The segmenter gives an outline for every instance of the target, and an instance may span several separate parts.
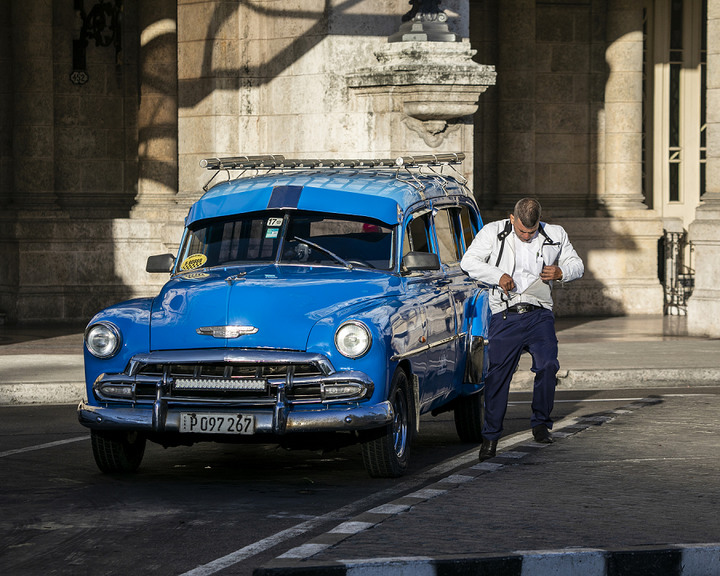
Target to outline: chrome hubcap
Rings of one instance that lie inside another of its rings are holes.
[[[402,390],[396,389],[393,405],[395,413],[393,424],[394,449],[396,454],[400,459],[404,456],[407,444],[408,426],[408,408],[406,400]]]

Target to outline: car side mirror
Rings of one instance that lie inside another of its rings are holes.
[[[406,270],[411,271],[436,270],[440,270],[440,263],[437,254],[424,252],[410,252],[403,257],[403,265]]]
[[[168,253],[168,254],[155,255],[148,257],[146,265],[146,272],[153,273],[169,273],[174,265],[175,259],[173,255]]]

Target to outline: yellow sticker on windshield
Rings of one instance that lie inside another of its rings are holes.
[[[198,253],[188,256],[182,263],[180,269],[184,271],[191,270],[202,267],[207,261],[207,257],[203,254]]]

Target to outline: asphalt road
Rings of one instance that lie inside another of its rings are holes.
[[[400,480],[370,479],[364,471],[359,448],[353,447],[326,454],[282,450],[273,446],[247,446],[208,444],[167,449],[149,443],[142,466],[136,474],[124,477],[102,475],[95,466],[91,451],[88,431],[77,423],[74,406],[2,406],[0,417],[0,574],[12,575],[87,574],[218,574],[251,575],[252,570],[344,520],[439,479],[477,451],[477,446],[458,442],[451,413],[421,419],[421,434],[416,439],[409,473]],[[557,419],[603,411],[627,404],[629,398],[643,398],[659,392],[645,389],[558,393],[554,415]],[[506,435],[527,431],[529,424],[528,393],[513,393],[506,423]],[[702,393],[719,393],[719,388],[702,388]],[[662,394],[673,393],[664,387]]]

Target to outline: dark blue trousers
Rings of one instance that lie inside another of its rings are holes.
[[[559,369],[558,357],[558,346],[552,310],[539,309],[522,314],[508,314],[504,319],[502,313],[494,314],[491,318],[488,337],[489,341],[488,350],[489,367],[485,382],[485,417],[482,434],[485,439],[496,440],[502,436],[503,422],[507,408],[511,380],[519,361],[521,355],[525,350],[532,355],[532,370],[535,375],[533,392],[531,426],[545,424],[548,428],[552,427],[551,413],[553,408],[557,373]]]

